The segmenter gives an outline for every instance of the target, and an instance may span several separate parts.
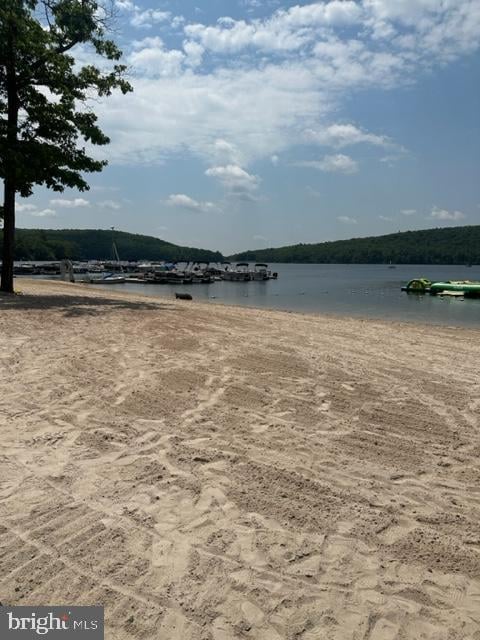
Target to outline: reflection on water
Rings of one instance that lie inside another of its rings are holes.
[[[209,285],[141,285],[130,283],[113,287],[117,290],[137,292],[154,296],[173,296],[175,291],[190,292],[195,299],[219,303],[307,312],[325,313],[428,322],[455,326],[460,325],[480,327],[480,300],[463,300],[430,296],[407,295],[401,291],[401,286],[414,277],[425,277],[433,281],[463,279],[480,280],[480,266],[401,266],[391,269],[386,265],[306,265],[276,264],[269,266],[280,275],[278,280],[245,282],[215,282]]]

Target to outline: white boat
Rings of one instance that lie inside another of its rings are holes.
[[[254,269],[251,273],[251,279],[257,281],[263,281],[267,280],[271,278],[271,272],[268,271],[268,265],[263,263],[258,263],[254,265]]]
[[[248,263],[237,263],[233,269],[227,265],[221,275],[222,279],[228,281],[234,281],[238,282],[243,281],[251,281],[251,276]]]
[[[124,276],[120,276],[111,274],[106,274],[100,278],[91,278],[83,280],[84,283],[91,284],[105,284],[109,285],[116,284],[123,284],[126,282],[126,278]]]

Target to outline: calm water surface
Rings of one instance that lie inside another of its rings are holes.
[[[108,287],[115,290],[136,292],[152,296],[174,296],[175,291],[191,293],[194,299],[218,303],[316,313],[326,313],[408,321],[418,321],[437,324],[472,326],[480,328],[480,299],[461,300],[453,298],[443,298],[427,295],[411,295],[401,292],[401,286],[414,277],[426,277],[433,281],[457,279],[480,280],[480,266],[425,266],[405,265],[390,269],[385,265],[319,265],[271,264],[270,268],[279,274],[278,281],[235,283],[223,281],[205,285],[141,285],[130,283]]]

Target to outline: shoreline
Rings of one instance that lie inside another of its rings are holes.
[[[474,638],[480,630],[480,493],[480,343],[477,329],[351,318],[176,300],[44,280],[16,282],[25,295],[0,298],[0,427],[3,433],[0,472],[0,588],[3,604],[104,604],[107,640],[136,640],[159,637],[171,640],[280,640],[286,639],[379,640],[446,640],[459,634]]]
[[[213,306],[232,310],[243,310],[247,311],[296,315],[308,318],[315,318],[327,320],[348,321],[367,323],[378,323],[382,325],[395,326],[406,328],[414,326],[425,329],[464,331],[476,333],[480,333],[480,318],[478,327],[464,324],[454,324],[423,322],[417,319],[407,320],[399,320],[391,318],[366,316],[358,314],[343,314],[330,312],[310,311],[303,311],[277,308],[236,305],[216,300],[207,302],[194,297],[192,301],[177,301],[173,296],[161,295],[152,296],[145,294],[121,290],[121,285],[117,285],[118,289],[104,288],[104,286],[84,285],[78,282],[72,283],[58,280],[40,279],[31,279],[23,276],[21,280],[27,282],[27,286],[41,283],[45,286],[51,284],[60,286],[79,287],[77,290],[110,294],[108,297],[115,296],[134,299],[140,299],[154,304],[157,299],[159,304],[167,302],[179,305],[183,307],[189,304],[209,308]]]

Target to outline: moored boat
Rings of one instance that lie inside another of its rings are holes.
[[[111,274],[106,274],[102,277],[98,278],[88,278],[82,281],[83,283],[90,284],[96,284],[94,285],[101,284],[105,285],[118,284],[123,284],[126,282],[126,278],[123,276],[119,276]]]
[[[251,273],[251,279],[257,281],[264,281],[270,279],[271,274],[268,270],[268,265],[263,263],[255,263],[254,269]]]
[[[231,281],[240,282],[250,281],[251,277],[249,270],[249,263],[237,263],[233,269],[227,266],[221,275],[222,279],[227,281]]]

